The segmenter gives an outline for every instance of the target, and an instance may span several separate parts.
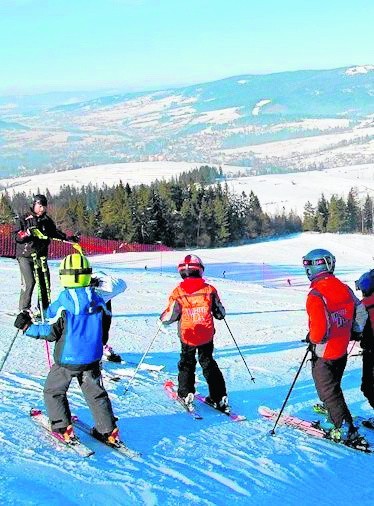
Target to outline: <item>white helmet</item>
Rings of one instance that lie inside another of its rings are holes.
[[[193,255],[189,254],[184,257],[182,261],[178,265],[178,271],[182,278],[191,277],[202,277],[203,272],[204,270],[204,266],[201,260],[197,255]]]

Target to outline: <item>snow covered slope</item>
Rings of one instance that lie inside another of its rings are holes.
[[[19,335],[0,376],[1,415],[0,420],[0,503],[6,505],[161,505],[299,505],[332,504],[349,505],[358,500],[363,505],[372,505],[372,457],[322,440],[313,440],[291,429],[279,427],[274,437],[269,436],[270,424],[258,418],[258,405],[280,408],[305,352],[306,317],[304,307],[308,284],[301,267],[301,256],[314,247],[329,248],[337,257],[337,275],[353,287],[358,276],[373,265],[373,237],[303,234],[294,237],[233,248],[198,251],[206,264],[206,278],[217,287],[228,312],[227,322],[256,380],[253,384],[223,321],[216,324],[215,354],[226,379],[232,408],[248,417],[246,422],[235,423],[206,406],[198,406],[204,420],[195,421],[165,395],[162,385],[166,378],[176,379],[179,348],[175,325],[167,334],[158,335],[145,361],[149,364],[164,364],[164,371],[140,371],[125,397],[126,377],[118,383],[105,380],[117,415],[122,436],[129,446],[143,453],[139,460],[128,460],[82,435],[82,440],[96,450],[95,455],[86,459],[55,449],[28,417],[29,407],[43,407],[42,386],[48,371],[43,344]],[[128,290],[113,301],[114,316],[110,344],[131,363],[125,365],[103,364],[109,370],[121,370],[129,377],[157,331],[157,318],[164,307],[169,293],[179,280],[175,266],[183,252],[122,254],[91,258],[94,268],[122,276],[128,284]],[[0,359],[4,355],[15,333],[13,318],[6,313],[16,309],[19,287],[18,265],[13,259],[0,259],[0,318],[1,324]],[[371,415],[372,411],[360,391],[361,361],[360,357],[350,357],[342,386],[353,414]],[[309,407],[317,400],[308,363],[302,371],[287,406],[287,412],[314,419]],[[90,422],[89,412],[77,385],[73,383],[69,397],[73,411]],[[57,262],[51,262],[53,295],[58,294]],[[207,389],[198,365],[198,390],[204,394]],[[374,446],[374,434],[368,435]]]

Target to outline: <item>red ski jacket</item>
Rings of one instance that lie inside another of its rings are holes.
[[[325,274],[313,280],[310,286],[311,290],[307,296],[306,307],[309,318],[309,331],[310,341],[315,345],[315,352],[318,357],[330,360],[334,360],[339,358],[346,354],[351,335],[352,326],[355,318],[355,313],[356,303],[361,304],[349,287],[338,279],[332,274]]]

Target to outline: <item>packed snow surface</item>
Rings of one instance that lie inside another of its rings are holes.
[[[217,287],[227,311],[226,321],[244,358],[256,380],[252,382],[241,356],[224,322],[216,322],[215,355],[225,377],[233,410],[247,417],[247,421],[236,423],[207,406],[197,404],[204,420],[194,421],[182,408],[167,397],[163,389],[165,378],[176,381],[179,344],[175,326],[156,336],[158,316],[166,305],[168,294],[180,280],[175,266],[185,252],[120,254],[90,258],[94,268],[125,279],[129,289],[112,301],[114,314],[110,343],[127,363],[118,365],[105,362],[104,369],[124,373],[123,379],[116,383],[103,379],[112,399],[122,437],[130,447],[142,453],[138,460],[129,460],[82,434],[81,439],[97,453],[83,460],[72,452],[57,448],[29,417],[30,407],[43,408],[43,386],[48,369],[43,342],[18,335],[0,376],[1,407],[0,428],[0,503],[6,505],[110,505],[276,505],[350,505],[358,500],[360,505],[371,505],[373,500],[372,471],[374,457],[327,441],[313,439],[293,429],[279,426],[274,437],[268,434],[273,425],[258,416],[259,405],[280,409],[304,355],[307,326],[305,307],[308,282],[301,266],[301,256],[311,249],[321,247],[331,250],[337,257],[336,274],[354,289],[354,279],[373,266],[373,236],[316,234],[310,233],[237,247],[194,251],[205,261],[205,278]],[[11,312],[16,312],[20,282],[17,261],[1,258],[0,310],[1,324],[0,361],[4,357],[15,334]],[[350,408],[355,415],[369,416],[374,414],[360,391],[361,361],[354,347],[343,380],[343,388]],[[285,410],[300,417],[316,419],[310,408],[317,400],[309,363],[303,368]],[[93,422],[78,385],[73,382],[69,396],[72,410],[87,422]],[[149,365],[164,365],[162,372],[140,369],[126,395],[125,390],[138,362],[152,342],[144,362]],[[58,262],[51,261],[53,297],[59,293]],[[208,388],[197,365],[197,388],[204,395]],[[374,446],[374,434],[366,433]]]

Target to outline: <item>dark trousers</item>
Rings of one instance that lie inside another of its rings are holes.
[[[17,260],[19,264],[21,276],[21,287],[19,303],[19,310],[30,309],[33,291],[36,283],[34,262],[31,257],[18,257]],[[43,273],[41,267],[38,267],[38,277],[39,281],[38,296],[38,302],[41,297],[41,305],[40,309],[46,309],[49,304],[49,300],[48,292],[45,281],[45,275],[47,276],[48,284],[50,284],[50,275],[47,263],[46,261],[46,273]],[[40,298],[39,295],[39,288],[40,290]]]
[[[106,313],[103,313],[103,334],[102,339],[104,347],[107,343],[109,339],[109,333],[111,325],[112,317],[111,315],[107,315]],[[110,300],[106,302],[106,307],[108,311],[112,312],[112,307],[111,300]]]
[[[329,416],[335,427],[340,428],[343,422],[352,423],[352,417],[345,401],[341,386],[341,382],[347,361],[347,354],[336,360],[326,360],[313,355],[312,360],[312,374],[318,395],[320,399],[324,404],[328,411]]]
[[[74,371],[58,365],[54,364],[48,374],[44,388],[44,398],[48,416],[51,422],[51,426],[53,430],[66,427],[71,424],[71,413],[67,397],[67,392],[73,377],[77,379],[94,420],[96,429],[103,434],[110,433],[115,427],[114,416],[111,403],[108,394],[103,385],[99,364],[88,371]]]
[[[374,350],[368,349],[364,349],[362,358],[363,360],[362,379],[361,386],[361,390],[371,406],[374,408]]]
[[[196,350],[198,354],[198,360],[202,368],[203,374],[207,382],[209,389],[209,396],[214,402],[219,402],[223,396],[227,395],[225,383],[223,376],[216,362],[213,358],[213,340],[209,343],[196,347],[181,343],[181,350],[180,359],[178,363],[178,395],[183,398],[189,393],[195,393],[195,373],[197,361],[196,360]]]

